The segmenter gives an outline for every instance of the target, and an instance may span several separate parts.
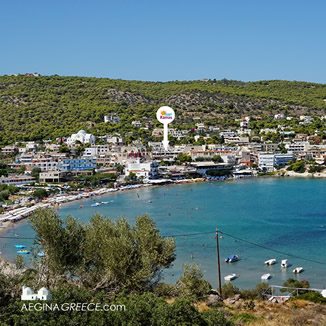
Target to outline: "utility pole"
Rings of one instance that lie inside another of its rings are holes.
[[[221,278],[220,261],[219,241],[219,239],[218,229],[216,226],[216,243],[217,261],[218,281],[219,291],[220,297],[222,297],[222,293]]]

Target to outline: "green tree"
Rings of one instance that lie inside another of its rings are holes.
[[[61,144],[59,150],[60,153],[70,153],[70,148],[65,144]]]
[[[303,280],[301,281],[294,279],[290,278],[284,282],[283,285],[284,287],[295,288],[309,288],[310,286],[309,282],[307,280]],[[298,293],[298,294],[302,294],[307,292],[304,290],[299,290],[298,292],[295,290],[285,289],[281,289],[281,292],[290,292],[294,295]]]
[[[31,176],[34,177],[38,182],[39,180],[39,175],[41,171],[41,168],[37,167],[35,167],[32,169]]]
[[[309,173],[317,173],[323,171],[325,168],[325,166],[320,166],[314,163],[315,164],[310,165],[309,169],[308,170]]]
[[[38,188],[34,190],[32,196],[37,199],[43,199],[47,197],[49,195],[47,191],[43,188]]]
[[[173,304],[164,306],[165,305],[160,305],[158,310],[156,312],[155,325],[176,325],[193,326],[206,325],[200,313],[196,309],[190,301],[182,298],[183,299],[177,299]]]
[[[203,279],[203,274],[200,269],[198,265],[190,265],[186,264],[183,269],[183,273],[181,277],[178,281],[176,286],[180,294],[187,297],[191,297],[196,300],[205,296],[206,296],[211,288],[211,285],[207,281]]]
[[[227,320],[224,313],[222,311],[216,310],[207,310],[209,311],[204,311],[202,314],[202,318],[204,319],[205,323],[205,325],[210,326],[232,326],[233,324],[231,321]]]
[[[184,153],[180,153],[180,155],[179,153],[176,159],[177,162],[182,163],[180,164],[192,162],[192,160],[191,156],[188,156],[190,155]]]
[[[115,166],[116,169],[119,174],[122,174],[124,170],[124,166],[122,164],[118,163],[116,163]]]
[[[114,221],[98,215],[93,216],[88,225],[83,225],[72,216],[63,221],[59,217],[52,209],[38,209],[31,218],[31,222],[39,240],[43,247],[46,255],[42,261],[46,266],[45,270],[47,282],[56,283],[60,280],[70,281],[75,280],[87,288],[95,290],[104,289],[111,292],[118,292],[122,290],[131,291],[142,291],[153,288],[160,280],[162,270],[170,266],[175,258],[175,244],[173,239],[161,237],[153,221],[147,216],[138,217],[134,226],[129,225],[125,218]]]
[[[290,165],[287,169],[287,170],[292,171],[299,173],[304,173],[305,171],[305,162],[303,160],[299,160],[295,162]]]
[[[136,182],[138,180],[137,176],[134,172],[130,172],[128,176],[125,177],[125,181],[128,183],[129,182],[133,183],[131,182]]]
[[[25,264],[24,263],[24,259],[21,255],[17,255],[15,262],[16,267],[17,269],[21,269],[23,268]]]
[[[219,155],[215,155],[212,157],[212,161],[215,163],[223,163],[224,162],[221,156]]]

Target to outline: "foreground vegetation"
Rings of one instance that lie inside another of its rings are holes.
[[[324,322],[325,300],[318,294],[310,292],[300,293],[298,298],[280,307],[264,300],[270,290],[267,284],[260,284],[253,290],[240,290],[229,283],[223,286],[223,301],[217,294],[211,291],[211,285],[205,280],[198,266],[194,265],[186,265],[180,278],[175,284],[162,284],[161,275],[164,268],[169,268],[175,259],[175,244],[173,239],[161,236],[152,219],[146,216],[141,216],[136,219],[135,225],[131,225],[124,219],[113,221],[98,215],[93,216],[89,224],[83,224],[73,217],[69,217],[62,221],[53,209],[39,209],[31,218],[31,223],[37,235],[32,265],[25,267],[21,257],[17,259],[15,267],[0,264],[0,325],[158,325],[227,325],[281,325],[276,322],[282,320],[282,325],[307,325],[307,321],[313,319],[321,324]],[[44,286],[51,290],[52,300],[45,303],[91,303],[124,305],[127,309],[114,311],[27,311],[21,308],[28,302],[20,300],[21,289],[24,284],[36,290]],[[288,280],[285,286],[308,287],[310,283]],[[45,253],[45,257],[39,257],[35,254],[42,249]]]

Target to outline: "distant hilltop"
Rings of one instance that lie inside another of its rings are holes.
[[[176,111],[176,120],[172,123],[180,128],[188,128],[196,122],[200,121],[208,125],[223,125],[229,127],[235,119],[249,115],[259,119],[281,113],[288,115],[296,116],[308,114],[314,116],[324,116],[326,112],[326,85],[306,82],[284,81],[273,80],[269,81],[247,82],[228,80],[214,80],[157,82],[132,81],[116,79],[79,77],[42,76],[37,73],[29,73],[21,75],[0,76],[0,143],[10,143],[21,140],[36,140],[59,137],[71,134],[77,130],[84,129],[95,134],[103,134],[116,131],[124,133],[134,132],[135,127],[131,122],[146,120],[156,124],[155,114],[160,105],[169,105]],[[105,123],[103,118],[116,116],[120,118],[114,123]]]

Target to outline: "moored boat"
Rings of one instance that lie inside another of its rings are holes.
[[[276,264],[277,260],[276,262],[276,259],[272,258],[274,259],[271,259],[267,260],[263,263],[269,266],[272,265]]]
[[[93,204],[92,203],[91,207],[96,207],[101,205],[101,203],[97,202]]]
[[[283,259],[281,262],[281,267],[284,268],[288,268],[290,265],[287,259]]]
[[[293,269],[293,273],[298,274],[303,272],[304,271],[303,267],[297,267]]]
[[[237,255],[232,255],[228,257],[224,260],[226,261],[224,262],[231,263],[235,262],[239,260],[239,256]]]
[[[20,250],[19,251],[18,249],[17,254],[23,254],[21,255],[27,254],[31,254],[29,253],[31,252],[26,249],[22,249]]]
[[[17,244],[15,246],[16,249],[24,249],[27,247],[25,245]]]
[[[232,274],[230,274],[224,277],[224,280],[227,281],[231,281],[239,277],[234,273]]]
[[[264,273],[261,277],[261,280],[270,280],[268,279],[272,278],[271,274],[267,273],[265,275]]]

